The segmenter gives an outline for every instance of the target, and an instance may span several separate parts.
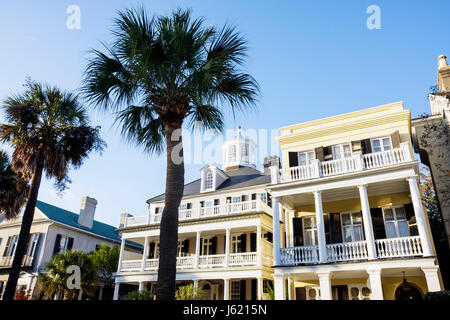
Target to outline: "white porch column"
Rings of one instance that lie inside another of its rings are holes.
[[[290,247],[294,247],[294,234],[293,225],[293,221],[295,214],[295,210],[289,210],[288,213],[288,222],[289,226],[286,232],[288,233],[288,234],[286,238],[289,239],[289,245]]]
[[[139,291],[143,291],[144,289],[144,282],[143,281],[139,281]]]
[[[196,240],[195,255],[195,259],[194,268],[198,268],[199,266],[200,247],[200,233],[198,230],[196,233]]]
[[[261,249],[262,251],[261,244],[261,227],[258,223],[257,227],[256,238],[257,262],[257,265],[260,266],[262,265],[262,254]]]
[[[321,191],[314,191],[315,204],[316,216],[317,229],[318,235],[318,239],[319,255],[320,263],[326,263],[327,261],[327,250],[326,245],[325,230],[323,214],[322,202]]]
[[[321,273],[318,273],[321,295],[321,300],[332,300],[331,280],[331,273],[329,272],[325,272]]]
[[[113,300],[118,300],[119,298],[119,285],[121,285],[117,282],[116,281],[114,291]]]
[[[122,239],[121,242],[120,253],[119,257],[118,268],[117,272],[120,272],[122,267],[123,254],[125,245],[125,239]]]
[[[439,278],[438,271],[438,266],[431,266],[429,267],[422,267],[423,272],[424,272],[428,288],[428,291],[432,292],[435,291],[440,291],[442,290]]]
[[[285,279],[283,275],[278,275],[274,274],[273,276],[274,280],[274,286],[275,300],[286,300],[286,296]]]
[[[434,256],[432,249],[431,241],[427,226],[425,214],[424,212],[420,194],[417,182],[417,176],[412,176],[407,179],[409,184],[414,210],[418,231],[420,238],[423,250],[423,257],[429,256]]]
[[[370,260],[374,260],[378,257],[376,255],[375,240],[372,222],[368,197],[367,190],[367,184],[358,186],[360,197],[362,212],[363,220],[363,224],[366,241],[368,252],[368,257]]]
[[[258,277],[257,280],[257,300],[262,300],[263,288],[263,279],[262,277]]]
[[[230,228],[226,228],[225,245],[225,264],[228,268],[230,257]]]
[[[141,271],[145,271],[145,267],[148,254],[149,237],[145,237],[145,239],[143,253],[141,268]]]
[[[278,197],[272,197],[273,220],[273,249],[274,265],[280,265],[280,229],[279,208],[279,202]]]
[[[224,300],[230,300],[229,293],[229,291],[230,279],[224,279]]]
[[[375,269],[368,269],[367,272],[369,275],[369,279],[371,291],[371,299],[374,300],[383,300],[384,298],[382,285],[381,278],[381,268],[377,268]]]
[[[292,280],[289,276],[288,278],[288,298],[286,299],[290,300],[294,300],[292,298]]]
[[[195,295],[197,293],[198,289],[198,281],[199,283],[198,279],[194,279],[196,280],[193,280],[194,288]]]

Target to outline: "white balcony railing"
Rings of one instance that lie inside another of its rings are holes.
[[[408,143],[401,143],[399,148],[391,149],[393,150],[371,153],[362,155],[356,154],[346,158],[327,161],[322,161],[314,160],[311,164],[281,169],[279,171],[275,168],[271,175],[272,175],[272,184],[282,183],[305,180],[322,177],[332,176],[346,173],[372,169],[377,168],[390,166],[406,162],[411,161],[411,157]]]
[[[383,239],[375,240],[375,242],[378,258],[402,257],[413,256],[418,256],[423,255],[423,252],[419,236],[414,236],[412,237],[404,237]]]
[[[146,224],[148,220],[148,216],[139,216],[133,217],[135,216],[130,216],[126,218],[126,227],[139,225]]]
[[[3,256],[5,257],[0,257],[0,267],[11,267],[13,262],[14,256]],[[24,256],[24,257],[22,260],[22,267],[31,267],[33,262],[34,258],[33,256]]]
[[[327,254],[329,262],[336,262],[366,259],[368,258],[368,254],[366,241],[357,241],[353,242],[350,242],[334,244],[327,244]]]
[[[218,255],[209,255],[199,256],[199,267],[202,268],[206,268],[221,267],[225,266],[225,262],[226,256],[225,254],[220,254]]]
[[[282,265],[311,264],[318,263],[319,252],[318,251],[318,246],[298,246],[300,247],[295,247],[281,248],[281,254],[280,256]]]
[[[257,264],[258,253],[254,252],[248,252],[246,253],[242,253],[230,254],[230,258],[229,263],[230,266],[240,266],[253,265]]]

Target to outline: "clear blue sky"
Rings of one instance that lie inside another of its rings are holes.
[[[239,123],[245,128],[276,130],[283,126],[397,101],[404,101],[407,108],[416,116],[429,110],[426,97],[429,87],[437,82],[437,58],[441,53],[450,56],[449,29],[450,1],[254,1],[246,0],[208,1],[124,1],[110,0],[30,1],[1,1],[0,6],[0,99],[20,91],[26,77],[56,85],[69,90],[77,90],[90,48],[100,48],[100,41],[110,42],[112,22],[118,10],[144,4],[150,14],[166,14],[178,7],[191,7],[195,16],[204,16],[209,24],[221,26],[226,22],[234,23],[249,42],[249,55],[247,69],[261,84],[260,111],[246,116],[241,115],[234,119],[228,115],[226,119],[226,128],[235,128]],[[102,155],[92,155],[79,170],[69,172],[73,183],[61,199],[54,194],[52,181],[43,181],[39,195],[39,199],[78,213],[82,196],[88,195],[98,200],[96,219],[118,226],[120,212],[126,212],[136,215],[144,215],[147,211],[145,200],[164,191],[165,171],[165,158],[145,154],[139,149],[124,143],[109,117],[90,108],[92,123],[102,126],[102,133],[109,146]],[[381,30],[370,30],[366,27],[367,7],[374,4],[381,8]],[[78,5],[81,10],[81,30],[66,29],[68,5]],[[186,181],[197,179],[202,164],[186,165]],[[0,114],[0,123],[5,118]]]

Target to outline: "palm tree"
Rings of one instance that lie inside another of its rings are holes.
[[[80,250],[69,250],[61,253],[55,254],[46,266],[46,271],[40,278],[40,285],[43,292],[47,297],[48,299],[52,299],[56,296],[58,300],[62,298],[64,299],[73,300],[78,298],[80,301],[82,294],[92,295],[94,291],[97,279],[97,270],[91,255]],[[67,272],[68,267],[74,265],[78,266],[80,269],[80,289],[70,289],[67,287],[67,283],[72,274]]]
[[[12,300],[14,295],[20,271],[21,264],[27,245],[42,176],[44,170],[48,178],[55,178],[55,185],[61,192],[69,181],[68,172],[70,165],[77,169],[92,150],[102,150],[105,144],[99,135],[99,127],[93,127],[89,126],[86,110],[79,104],[77,96],[54,87],[47,86],[28,80],[25,86],[25,91],[21,94],[8,97],[2,105],[9,123],[0,124],[0,141],[10,143],[14,149],[12,157],[12,167],[15,172],[23,176],[26,181],[32,180],[22,220],[21,228],[15,254],[3,298],[5,300]]]
[[[29,191],[29,187],[26,181],[12,170],[12,167],[8,156],[5,151],[0,150],[0,215],[3,214],[9,219],[16,217],[19,213],[25,203]]]
[[[85,96],[102,109],[116,112],[116,120],[122,124],[122,134],[130,141],[135,142],[151,153],[160,153],[166,148],[167,159],[165,201],[160,228],[160,251],[157,288],[157,300],[173,300],[175,295],[176,257],[178,230],[178,208],[183,194],[184,182],[183,150],[181,129],[186,120],[191,127],[200,122],[203,129],[211,129],[219,131],[223,129],[223,105],[229,107],[232,112],[245,110],[256,106],[256,98],[259,92],[258,84],[252,76],[242,71],[241,67],[246,57],[246,42],[233,27],[225,26],[219,30],[212,26],[206,27],[203,19],[193,19],[189,10],[178,9],[169,16],[160,16],[149,19],[143,8],[119,12],[113,33],[116,39],[111,46],[105,45],[105,53],[95,49],[85,71],[83,90]]]

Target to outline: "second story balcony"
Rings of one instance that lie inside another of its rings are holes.
[[[412,161],[410,153],[408,142],[402,142],[399,148],[394,148],[390,150],[365,154],[355,154],[349,157],[345,157],[340,159],[326,161],[312,160],[311,164],[280,169],[272,166],[272,184],[295,182],[296,181],[304,181],[318,178],[334,176],[355,172],[393,166],[403,163]]]
[[[258,198],[259,199],[232,203],[230,202],[222,205],[202,206],[198,202],[198,206],[190,209],[179,210],[179,221],[184,220],[197,219],[220,216],[249,213],[254,212],[265,212],[270,215],[271,215],[272,210],[270,206],[262,200]],[[123,227],[136,226],[150,224],[160,223],[161,219],[162,213],[155,213],[157,214],[150,213],[149,215],[132,217],[134,216],[127,217]]]

